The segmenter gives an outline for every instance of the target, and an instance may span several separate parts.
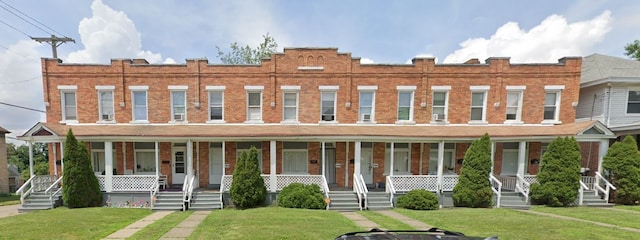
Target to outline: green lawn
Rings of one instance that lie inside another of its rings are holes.
[[[178,211],[170,214],[159,220],[158,220],[142,229],[129,238],[126,239],[158,239],[180,223],[193,213],[193,211]]]
[[[615,206],[613,207],[616,208],[627,210],[640,211],[640,206],[636,205],[637,206],[620,205]]]
[[[435,211],[418,211],[402,209],[395,209],[397,212],[439,228],[455,231],[462,232],[470,236],[478,236],[485,237],[497,235],[501,239],[638,239],[640,234],[613,228],[602,227],[592,224],[575,221],[558,219],[550,217],[540,216],[514,210],[504,209],[478,209],[456,208],[454,209],[443,209]]]
[[[0,206],[2,206],[18,204],[20,203],[20,196],[18,195],[13,194],[9,193],[0,193]]]
[[[98,239],[103,238],[116,231],[150,214],[152,210],[144,209],[112,208],[93,208],[71,209],[62,207],[50,210],[36,211],[4,218],[0,218],[0,239]]]
[[[587,220],[611,224],[619,226],[635,228],[640,229],[640,212],[636,213],[632,212],[619,211],[608,209],[589,207],[554,208],[537,206],[532,208],[532,210],[542,212],[577,218]]]
[[[382,227],[384,229],[389,229],[387,230],[393,229],[411,230],[415,230],[414,228],[409,225],[405,223],[395,219],[379,213],[377,213],[374,211],[359,211],[361,212],[357,212],[362,215],[368,219],[376,223]]]
[[[336,211],[316,210],[290,209],[275,207],[266,207],[246,210],[226,209],[213,211],[199,226],[188,239],[333,239],[343,233],[353,231],[359,231],[364,230],[359,227]]]

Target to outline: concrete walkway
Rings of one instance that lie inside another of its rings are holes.
[[[173,239],[186,239],[197,227],[206,217],[212,211],[196,211],[182,222],[168,232],[162,237],[159,239],[166,239],[164,240]]]
[[[18,211],[21,205],[20,204],[16,204],[14,205],[0,206],[0,218],[3,218],[20,214]]]
[[[154,212],[150,215],[131,224],[126,227],[115,232],[103,239],[125,239],[131,236],[143,228],[149,225],[157,220],[161,219],[175,211],[158,211]]]
[[[427,230],[433,227],[425,223],[408,217],[404,215],[398,213],[391,210],[383,210],[381,211],[376,211],[376,212],[387,216],[393,218],[406,224],[418,230]]]
[[[526,213],[544,216],[556,218],[566,220],[570,220],[588,223],[594,224],[600,226],[606,227],[615,228],[632,232],[639,233],[640,233],[640,229],[618,226],[616,225],[599,222],[582,219],[570,217],[559,215],[548,213],[539,212],[528,210],[516,210],[518,211]]]
[[[373,228],[380,228],[380,226],[374,222],[368,219],[362,215],[356,212],[352,212],[351,211],[347,212],[340,212],[341,214],[358,225],[358,226],[363,228],[367,230],[369,230]]]

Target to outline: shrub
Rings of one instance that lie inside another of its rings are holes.
[[[608,151],[603,160],[603,168],[608,171],[608,179],[617,189],[615,192],[615,202],[621,204],[632,205],[636,205],[640,199],[640,155],[636,141],[631,135],[624,138],[623,142],[615,142]]]
[[[71,208],[98,207],[102,204],[102,196],[98,181],[92,169],[88,151],[84,144],[78,142],[70,129],[67,134],[64,149],[64,159],[62,197],[65,205]]]
[[[417,210],[434,210],[438,209],[439,203],[436,194],[423,189],[415,189],[417,190],[412,190],[406,195],[398,197],[397,206],[403,208]]]
[[[579,181],[581,180],[580,169],[581,156],[578,142],[572,137],[559,137],[550,143],[547,150],[543,155],[539,173],[537,176],[538,183],[531,184],[531,199],[533,204],[546,205],[552,207],[568,206],[573,205],[578,195]]]
[[[311,184],[307,185],[300,183],[292,183],[281,190],[278,196],[278,206],[289,208],[316,209],[326,209],[326,203],[324,200],[324,196],[319,186],[315,184]]]
[[[459,207],[488,208],[492,206],[493,198],[493,193],[489,179],[491,168],[491,145],[489,135],[485,134],[482,138],[474,140],[466,152],[464,158],[459,181],[453,190],[453,198],[454,206]]]
[[[249,152],[243,151],[237,161],[233,174],[233,179],[230,190],[231,200],[236,207],[240,209],[244,209],[258,206],[264,203],[266,196],[266,188],[258,166],[258,152],[256,148],[252,146],[249,150]]]

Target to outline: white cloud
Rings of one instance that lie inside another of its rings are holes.
[[[360,61],[361,64],[375,64],[374,60],[369,58],[361,58]]]
[[[407,64],[412,64],[412,60],[415,58],[435,58],[435,62],[437,63],[438,62],[438,58],[433,55],[434,54],[420,53],[422,54],[418,54],[412,58],[404,62]]]
[[[612,17],[610,11],[606,11],[590,20],[572,23],[568,23],[564,17],[559,15],[552,15],[543,20],[540,24],[527,31],[519,27],[518,23],[510,22],[503,25],[489,39],[479,38],[468,39],[460,44],[461,48],[446,56],[443,62],[448,63],[461,63],[471,58],[479,58],[481,61],[489,57],[511,57],[511,62],[523,63],[530,62],[554,62],[565,56],[583,56],[589,54],[594,44],[601,41],[611,28]]]
[[[112,58],[143,58],[152,63],[157,63],[162,62],[162,58],[160,54],[146,50],[142,50],[141,41],[141,35],[137,30],[134,24],[123,11],[116,11],[104,4],[99,0],[94,0],[91,6],[93,16],[89,18],[83,18],[80,22],[78,30],[85,49],[70,53],[64,62],[96,63],[101,62],[107,63]]]

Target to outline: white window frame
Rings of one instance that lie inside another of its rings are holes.
[[[149,87],[147,86],[129,86],[129,88],[131,92],[131,106],[132,113],[131,117],[132,117],[131,123],[149,123],[149,116],[148,109],[149,111],[148,102],[148,91]],[[135,93],[137,93],[138,92],[144,92],[145,94],[145,104],[144,106],[146,119],[136,119],[135,110],[136,110],[135,99]]]
[[[246,94],[246,122],[244,123],[263,123],[263,94],[264,86],[245,86]],[[259,105],[255,106],[250,105],[250,97],[252,94],[256,94],[257,93],[259,97]],[[251,109],[255,109],[255,108],[259,109],[259,119],[251,119]]]
[[[398,107],[396,116],[397,118],[396,124],[415,124],[414,117],[414,107],[415,101],[414,103],[415,90],[418,88],[415,86],[397,86],[398,95],[397,107]],[[409,106],[401,106],[401,94],[409,94],[410,96]],[[408,119],[400,119],[400,109],[403,108],[407,108],[405,107],[409,107],[409,114]]]
[[[640,94],[640,88],[628,88],[627,91],[625,105],[625,114],[635,116],[640,115],[640,112],[636,113],[634,112],[630,113],[629,110],[629,104],[632,103],[640,103],[640,101],[636,101],[630,102],[629,97],[630,92],[639,92]]]
[[[156,170],[154,169],[151,171],[138,171],[137,167],[138,163],[138,155],[136,154],[144,152],[145,153],[150,153],[155,154],[155,150],[151,149],[135,149],[134,152],[134,168],[133,166],[134,172],[135,174],[150,175],[155,175]]]
[[[396,142],[392,143],[385,143],[385,164],[384,175],[389,175],[391,171],[393,171],[394,166],[391,166],[391,155],[389,154],[394,154],[394,165],[398,163],[399,159],[395,158],[395,153],[406,153],[407,155],[406,165],[407,169],[406,170],[394,172],[394,175],[399,175],[410,174],[412,171],[412,159],[411,150],[412,144],[408,142]],[[407,144],[407,148],[400,148],[396,146],[398,144]],[[391,153],[391,145],[389,144],[394,144],[393,153]]]
[[[506,86],[507,94],[505,101],[505,124],[523,124],[522,117],[523,103],[524,91],[526,88],[526,86]],[[508,111],[509,108],[513,108],[515,106],[509,106],[509,94],[512,94],[510,93],[514,93],[518,94],[518,97],[517,106],[515,119],[507,119],[507,115]]]
[[[487,124],[486,114],[487,108],[487,100],[488,92],[490,88],[490,86],[470,86],[471,96],[470,107],[469,124]],[[482,94],[483,96],[482,106],[475,106],[473,104],[473,95],[476,94]],[[472,119],[473,115],[473,111],[471,111],[475,108],[478,108],[481,107],[482,111],[482,115],[480,120],[476,120]]]
[[[545,95],[543,113],[543,119],[542,124],[560,124],[561,122],[559,118],[560,117],[561,101],[562,91],[564,88],[563,84],[559,86],[545,86]],[[553,107],[555,108],[554,113],[554,115],[553,119],[545,119],[544,112],[546,112],[546,107]],[[547,94],[555,94],[555,100],[554,105],[547,105],[546,102],[546,98]]]
[[[114,92],[115,86],[96,86],[97,93],[98,97],[98,119],[97,123],[114,123],[116,122],[115,117],[115,101]],[[110,93],[111,95],[111,113],[105,113],[103,101],[102,97],[102,93]],[[106,120],[103,116],[103,115],[110,115]]]
[[[59,84],[58,89],[60,91],[61,105],[61,119],[60,123],[78,123],[78,117],[79,119],[78,113],[77,96],[78,98],[77,91],[77,86],[75,85],[60,85]],[[66,94],[70,94],[68,93],[73,93],[74,97],[74,102],[72,106],[74,108],[75,112],[75,119],[67,119],[67,111],[66,106],[67,102],[66,98]]]
[[[320,94],[320,104],[319,123],[338,123],[337,118],[337,96],[338,86],[319,86]],[[323,120],[323,110],[324,94],[333,94],[333,119],[331,120]]]
[[[448,101],[450,93],[451,87],[452,86],[432,86],[432,98],[431,105],[432,109],[431,118],[431,123],[447,123],[448,121],[448,105],[449,101]],[[435,98],[436,93],[444,93],[445,95],[444,106],[440,105],[436,105],[434,104]],[[445,108],[444,109],[443,113],[445,116],[443,120],[439,120],[435,119],[435,115],[438,114],[442,114],[440,113],[436,113],[435,111],[435,107],[441,108]]]
[[[299,94],[300,86],[281,86],[282,92],[282,122],[280,123],[299,123]],[[287,98],[285,97],[290,94],[295,94],[295,105],[290,105],[292,106],[287,105],[286,99]],[[295,111],[294,118],[292,119],[287,119],[286,116],[286,110],[288,109],[292,109],[292,107]]]
[[[105,150],[104,148],[100,149],[91,147],[91,156],[92,172],[93,170],[96,175],[102,175],[102,171],[105,171],[106,174],[106,159]],[[113,164],[114,169],[115,167],[116,154],[115,144],[112,143],[112,152],[114,166]],[[96,165],[96,161],[98,161],[97,165],[101,165],[102,168],[104,168],[101,172],[99,169],[96,173],[95,169]],[[102,156],[101,162],[100,159],[96,159],[97,156]]]
[[[358,86],[359,94],[358,103],[359,101],[358,112],[358,122],[356,123],[363,124],[372,124],[376,123],[375,118],[375,108],[376,96],[377,86]],[[364,106],[363,101],[363,94],[371,94],[371,101],[370,103],[366,102],[365,103],[370,105],[368,106]],[[362,108],[370,108],[370,112],[369,113],[365,113]],[[364,120],[364,115],[369,115],[369,120],[367,121]]]
[[[224,94],[225,86],[206,86],[206,90],[208,91],[208,118],[207,123],[225,123],[224,108]],[[220,107],[221,109],[221,119],[211,119],[211,109],[214,107]],[[211,95],[214,94],[220,94],[221,96],[221,105],[219,106],[213,106],[212,104],[212,100]]]
[[[451,157],[450,159],[443,159],[443,174],[456,174],[455,171],[456,164],[455,155],[455,147],[456,147],[455,143],[445,143],[443,154],[443,157],[446,156],[446,153],[450,153]],[[438,148],[439,143],[430,143],[429,166],[427,171],[429,175],[436,175],[438,167],[438,158],[439,146]]]
[[[282,152],[282,157],[283,161],[282,170],[282,174],[309,174],[309,170],[308,153],[308,149],[284,149],[283,147]],[[304,153],[306,156],[304,160],[305,169],[304,171],[296,172],[285,171],[284,167],[285,165],[285,155],[288,153]]]
[[[170,119],[171,119],[169,123],[188,123],[187,114],[188,110],[187,99],[187,86],[169,86],[170,94],[170,98],[171,112]],[[178,105],[175,105],[174,100],[174,94],[179,94],[182,93],[184,97],[183,105],[182,106]],[[178,114],[183,114],[183,120],[178,120],[174,117]],[[184,113],[178,113],[177,114],[176,109],[182,107],[184,108]]]

